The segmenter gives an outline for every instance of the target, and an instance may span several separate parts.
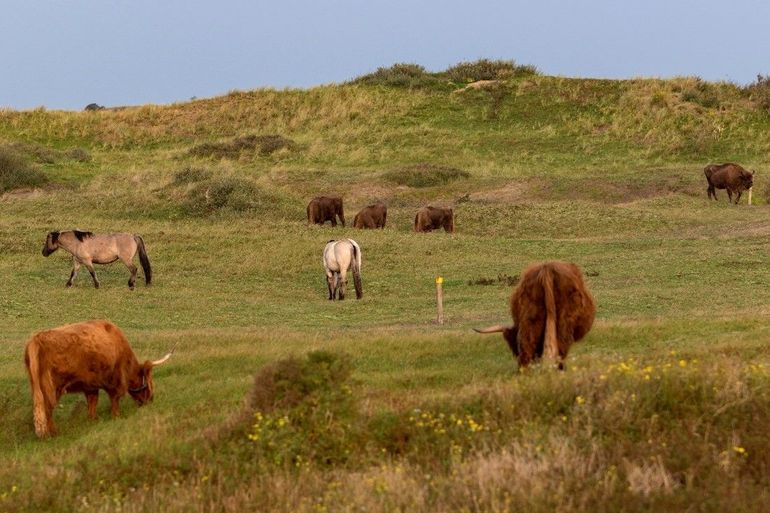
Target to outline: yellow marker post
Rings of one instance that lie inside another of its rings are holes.
[[[443,309],[443,277],[439,276],[435,280],[436,284],[437,304],[438,313],[437,314],[437,320],[438,324],[443,324],[444,320]]]

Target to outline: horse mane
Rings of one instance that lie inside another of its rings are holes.
[[[53,231],[49,233],[50,239],[51,237],[51,242],[54,243],[58,242],[58,240],[60,233],[59,231]]]
[[[93,233],[88,231],[73,230],[73,232],[79,241],[83,243],[84,239],[89,238],[93,236]]]

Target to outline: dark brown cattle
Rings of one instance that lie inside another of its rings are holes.
[[[322,225],[327,221],[331,221],[332,226],[336,227],[337,223],[336,219],[338,216],[344,228],[345,222],[343,208],[343,202],[341,197],[335,197],[319,196],[311,200],[307,207],[307,216],[309,224],[317,224]]]
[[[592,327],[596,311],[595,303],[585,284],[581,271],[574,263],[553,261],[532,265],[526,269],[510,300],[513,325],[506,327],[498,325],[476,331],[480,333],[502,332],[504,337],[521,368],[525,367],[532,361],[543,357],[557,361],[559,369],[563,369],[563,362],[572,344],[582,339]]]
[[[704,168],[704,173],[708,183],[707,193],[708,197],[717,200],[715,189],[726,189],[728,196],[728,201],[732,203],[732,193],[738,193],[734,204],[738,204],[740,198],[743,191],[751,188],[753,184],[754,171],[748,171],[739,165],[732,163],[719,164],[709,165]]]
[[[446,232],[454,232],[454,217],[452,208],[442,208],[430,206],[426,206],[418,210],[414,222],[414,232],[427,232],[443,227]]]
[[[171,353],[159,360],[139,363],[126,338],[118,327],[106,320],[92,320],[38,332],[28,341],[25,351],[25,361],[32,391],[34,428],[38,437],[45,437],[56,433],[52,412],[62,394],[82,392],[86,396],[89,417],[95,420],[99,389],[104,389],[110,397],[112,417],[119,415],[119,401],[127,392],[140,406],[153,399],[154,389],[151,372],[153,367],[162,364],[170,357]]]
[[[363,208],[358,212],[354,218],[354,228],[368,229],[385,228],[387,213],[387,208],[382,202],[377,202],[377,203]]]

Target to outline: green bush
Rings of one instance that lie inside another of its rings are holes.
[[[481,59],[474,62],[462,62],[447,69],[443,74],[452,81],[461,83],[478,81],[479,80],[489,80],[504,79],[519,76],[535,75],[539,73],[534,66],[528,65],[517,65],[513,60],[495,60]]]
[[[19,153],[8,147],[0,147],[0,193],[16,189],[30,187],[37,187],[45,184],[49,181],[47,176],[42,172],[29,164]]]
[[[235,159],[240,157],[242,153],[257,151],[260,156],[267,156],[282,148],[292,149],[295,145],[294,141],[279,135],[245,135],[247,136],[236,137],[231,141],[211,143],[205,143],[195,146],[189,150],[189,155],[197,157],[205,157],[219,159],[224,158]]]
[[[427,86],[435,84],[437,81],[436,77],[427,72],[424,67],[416,64],[399,63],[387,68],[381,67],[374,72],[354,79],[351,83],[370,85],[381,85],[395,87],[403,87],[414,88]]]
[[[212,176],[212,172],[206,169],[187,166],[174,174],[172,184],[175,185],[184,185],[202,181],[208,179]]]
[[[421,163],[416,165],[400,169],[396,169],[386,172],[381,176],[386,180],[401,185],[405,185],[418,188],[445,185],[456,180],[470,177],[470,173],[466,171],[454,168],[433,165],[425,163]]]
[[[244,212],[251,211],[265,211],[273,209],[277,199],[272,195],[264,191],[254,183],[246,179],[233,177],[220,177],[196,183],[194,187],[187,192],[182,203],[183,209],[190,214],[197,215],[205,215],[220,211]]]
[[[306,359],[291,358],[279,361],[264,368],[257,374],[249,400],[250,407],[253,411],[247,433],[247,440],[252,444],[255,458],[264,464],[300,468],[313,464],[324,466],[345,464],[360,443],[357,403],[350,386],[352,366],[349,357],[323,351],[309,353]]]
[[[717,108],[720,104],[720,99],[717,89],[711,84],[702,80],[698,79],[694,87],[687,89],[682,92],[682,99],[688,102],[698,104],[707,108]]]
[[[744,92],[748,94],[753,103],[759,108],[769,113],[770,113],[770,75],[764,75],[758,74],[756,80],[744,88]]]

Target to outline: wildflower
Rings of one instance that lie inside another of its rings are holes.
[[[585,403],[585,397],[584,399],[581,395],[577,395],[579,396],[576,396],[575,400],[578,405],[581,405]]]
[[[743,456],[748,456],[748,454],[745,448],[740,446],[733,446],[733,451]]]
[[[683,359],[680,359],[678,363],[679,367],[683,368],[686,367],[687,363],[687,361]]]

